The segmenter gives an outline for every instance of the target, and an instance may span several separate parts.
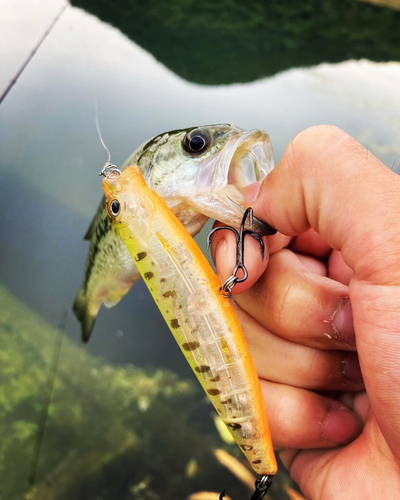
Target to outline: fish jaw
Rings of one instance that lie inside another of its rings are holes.
[[[198,213],[237,228],[240,226],[245,211],[249,205],[246,201],[244,194],[249,186],[256,182],[262,181],[274,167],[271,142],[269,136],[264,131],[256,130],[246,132],[239,130],[231,134],[225,146],[216,154],[200,163],[197,169],[196,178],[192,180],[191,186],[187,189],[189,196],[174,195],[175,197],[165,193],[164,198],[169,206],[185,225],[186,220]],[[252,224],[247,223],[246,228],[262,235],[270,235],[275,234],[276,230],[263,221],[254,216]]]
[[[250,185],[257,181],[261,181],[271,172],[274,167],[274,163],[271,142],[268,134],[261,130],[251,130],[251,131],[232,136],[227,143],[218,159],[210,192],[216,195],[228,185],[234,186],[241,192]]]

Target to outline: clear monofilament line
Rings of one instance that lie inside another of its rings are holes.
[[[111,163],[111,154],[109,150],[105,144],[102,136],[99,124],[98,115],[98,109],[97,98],[98,97],[94,96],[95,112],[95,122],[99,137],[101,143],[108,154],[108,160],[99,174],[99,176],[103,176],[106,177],[110,175],[120,175],[121,173],[117,166]]]
[[[102,136],[99,124],[98,115],[98,108],[97,97],[95,96],[94,95],[95,113],[95,122],[99,137],[101,143],[108,154],[108,160],[105,165],[110,164],[111,166],[111,154],[109,150],[105,144],[103,139]]]

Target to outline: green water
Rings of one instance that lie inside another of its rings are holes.
[[[218,488],[221,480],[230,483],[229,473],[218,466],[212,449],[224,446],[204,422],[212,410],[195,383],[180,379],[170,371],[157,369],[144,370],[131,366],[115,367],[88,354],[84,348],[73,343],[58,329],[53,327],[11,295],[6,288],[0,287],[0,334],[1,338],[0,367],[1,390],[0,395],[0,468],[1,480],[0,491],[2,499],[44,500],[81,498],[126,499],[168,499],[185,498],[189,493],[203,488],[202,482],[207,481],[210,488]],[[44,425],[43,406],[52,388],[52,393],[39,459],[37,437]],[[52,365],[54,351],[61,346],[56,378],[52,387]],[[185,471],[190,460],[195,458],[200,473],[188,478]],[[148,485],[145,492],[135,492],[143,481]],[[232,493],[243,494],[240,487],[232,485]],[[28,482],[36,484],[28,489]],[[229,451],[236,453],[232,444]]]
[[[90,344],[81,346],[79,325],[71,315],[71,306],[82,279],[88,244],[82,240],[102,195],[98,173],[107,158],[98,138],[95,124],[94,97],[98,103],[100,126],[114,163],[120,164],[142,143],[160,132],[201,124],[227,122],[246,128],[261,128],[270,133],[276,162],[293,136],[308,126],[330,122],[348,131],[388,165],[400,172],[400,67],[399,12],[354,1],[292,2],[186,2],[78,1],[66,10],[0,107],[0,176],[1,196],[0,247],[0,500],[34,500],[183,499],[197,490],[227,491],[233,500],[250,497],[239,481],[216,461],[212,451],[219,446],[241,459],[237,447],[224,443],[215,428],[212,411],[143,284],[138,283],[116,308],[101,310]],[[0,6],[0,84],[4,89],[62,6],[63,0],[5,0]],[[289,479],[282,469],[271,492],[271,499],[286,499],[283,489]],[[188,462],[195,460],[194,475],[188,474]],[[197,238],[204,247],[204,233]]]

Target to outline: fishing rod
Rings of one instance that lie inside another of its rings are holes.
[[[0,104],[1,104],[11,89],[15,84],[25,69],[40,47],[52,30],[55,25],[58,21],[66,9],[70,4],[68,1],[63,7],[51,24],[45,32],[37,44],[33,49],[19,70],[16,74],[11,80],[9,84],[3,92],[0,97]]]
[[[35,483],[42,444],[47,421],[49,409],[52,399],[54,387],[59,361],[63,338],[65,333],[68,315],[67,310],[64,310],[61,315],[60,322],[58,328],[60,332],[55,342],[52,360],[50,367],[44,399],[37,432],[34,447],[30,471],[28,479],[28,484],[32,487]]]

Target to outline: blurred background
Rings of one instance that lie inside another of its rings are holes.
[[[263,128],[271,137],[276,163],[293,136],[308,126],[327,123],[343,128],[391,168],[400,172],[400,1],[394,0],[359,1],[355,0],[250,0],[244,3],[237,0],[168,0],[74,0],[70,6],[63,0],[0,0],[0,96],[44,35],[44,41],[0,105],[0,174],[1,196],[0,247],[0,500],[179,500],[204,490],[218,492],[226,489],[232,500],[251,496],[236,456],[246,468],[241,453],[215,422],[214,413],[143,284],[138,282],[116,308],[101,310],[89,345],[80,344],[80,327],[70,311],[82,279],[89,244],[82,239],[102,197],[102,189],[98,174],[107,159],[95,126],[95,99],[102,133],[114,163],[120,165],[142,143],[161,132],[198,125],[229,122],[246,129]],[[268,498],[287,499],[286,487],[294,486],[282,466]],[[196,239],[204,248],[204,230]]]

